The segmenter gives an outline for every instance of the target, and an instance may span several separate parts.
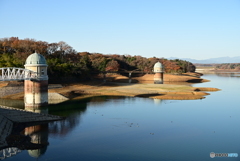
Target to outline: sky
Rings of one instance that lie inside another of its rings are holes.
[[[87,51],[93,53],[131,55],[140,55],[146,57],[156,57],[163,58],[176,57],[181,58],[204,59],[229,56],[230,57],[240,56],[240,0],[0,0],[0,38],[13,37],[17,37],[21,39],[30,38],[40,41],[45,41],[49,43],[64,41],[74,49],[79,52]]]

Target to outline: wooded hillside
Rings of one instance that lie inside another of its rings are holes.
[[[138,70],[150,73],[152,72],[154,64],[159,61],[164,65],[164,69],[166,73],[181,73],[190,71],[193,72],[195,71],[195,66],[190,62],[177,59],[175,60],[169,60],[162,58],[147,58],[140,56],[122,55],[114,54],[108,55],[99,53],[79,52],[75,50],[69,45],[62,41],[54,43],[50,43],[43,41],[37,41],[33,39],[25,38],[27,39],[20,39],[17,37],[12,37],[8,38],[0,38],[0,67],[24,67],[25,61],[28,56],[36,51],[38,53],[42,54],[46,58],[48,65],[48,73],[50,77],[59,78],[57,77],[68,76],[81,77],[84,73],[85,79],[89,76],[94,72],[107,71],[111,71]]]
[[[217,64],[215,68],[218,69],[231,69],[240,70],[240,63],[225,63],[223,64]]]

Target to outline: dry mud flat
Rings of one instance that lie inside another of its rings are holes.
[[[88,97],[105,95],[110,96],[119,96],[142,97],[146,97],[158,99],[184,100],[201,99],[205,98],[205,96],[210,94],[205,92],[219,91],[220,90],[216,88],[202,87],[192,87],[188,85],[183,84],[190,81],[197,82],[204,82],[209,80],[200,79],[200,73],[189,73],[181,76],[177,75],[165,75],[164,78],[165,84],[153,84],[153,74],[147,74],[141,77],[133,78],[133,80],[137,80],[139,82],[148,82],[148,84],[144,83],[140,83],[136,84],[132,83],[120,83],[123,82],[128,82],[128,77],[123,76],[119,75],[110,75],[107,82],[108,83],[90,82],[83,84],[71,84],[61,88],[49,89],[49,93],[57,93],[63,96],[67,99],[80,99]],[[24,95],[23,92],[12,95],[5,96],[4,98],[13,99],[23,99]],[[176,82],[176,84],[167,84],[170,82]]]
[[[199,77],[202,76],[198,73],[185,73],[187,74],[179,75],[174,75],[168,74],[164,74],[163,80],[165,81],[163,82],[193,82],[191,83],[198,82],[206,82],[210,80],[206,80]],[[153,81],[153,74],[147,74],[141,77],[136,77],[132,79],[136,79],[138,81]]]
[[[112,96],[119,96],[142,97],[146,97],[160,99],[183,100],[185,100],[202,99],[206,97],[203,97],[210,94],[205,92],[208,91],[217,91],[220,89],[214,88],[208,88],[206,87],[202,88],[198,88],[185,85],[181,85],[159,84],[136,84],[116,83],[105,83],[107,84],[97,85],[87,85],[77,84],[59,89],[53,89],[48,91],[50,92],[59,93],[64,96],[70,98],[75,99],[79,99],[91,96],[99,96],[103,95]]]
[[[132,80],[134,82],[141,82],[143,83],[136,84],[126,83],[129,81],[128,77],[116,74],[112,75],[107,75],[107,83],[101,84],[90,85],[77,84],[60,89],[56,89],[49,92],[57,92],[69,98],[80,99],[85,97],[94,95],[95,96],[105,95],[114,96],[121,96],[142,97],[146,97],[160,99],[183,100],[203,99],[206,95],[210,95],[207,93],[220,90],[216,88],[204,87],[193,87],[189,86],[188,82],[205,82],[210,81],[199,77],[203,74],[199,73],[186,73],[182,75],[178,75],[164,74],[164,84],[153,84],[153,74],[147,74],[141,77],[133,77]]]
[[[210,81],[205,79],[199,78],[203,75],[200,73],[196,73],[188,72],[190,73],[185,73],[180,75],[166,74],[165,73],[163,77],[164,83],[164,84],[168,84],[171,82],[179,83],[180,82],[189,82],[194,83],[205,82]],[[114,82],[123,82],[127,83],[129,80],[129,78],[128,77],[117,74],[110,74],[106,76],[107,80],[107,81]],[[133,77],[131,78],[133,83],[140,82],[140,83],[143,82],[153,83],[153,80],[154,74],[146,74],[140,77]],[[101,75],[99,75],[94,78],[104,79],[103,78]]]

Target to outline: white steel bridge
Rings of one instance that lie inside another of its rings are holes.
[[[0,81],[12,81],[29,80],[36,79],[38,75],[36,74],[38,73],[27,69],[22,68],[10,67],[3,67],[5,68],[0,68]]]

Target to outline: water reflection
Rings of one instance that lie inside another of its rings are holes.
[[[25,110],[28,111],[36,113],[39,113],[48,114],[48,108],[44,107],[39,108],[39,107],[34,108],[32,107],[25,107]]]
[[[1,126],[0,131],[1,135],[0,136],[0,150],[1,150],[0,154],[0,158],[5,158],[6,156],[7,155],[11,155],[9,154],[8,154],[5,152],[3,151],[7,151],[2,149],[9,149],[7,148],[11,146],[9,146],[7,141],[6,138],[11,135],[13,127],[13,122],[9,120],[5,117],[1,115],[0,116],[0,128]],[[11,150],[6,150],[9,151]]]
[[[128,154],[124,156],[127,161],[132,157],[127,158],[127,155],[131,156],[134,153],[143,155],[136,159],[154,156],[152,160],[158,157],[160,151],[170,155],[170,145],[176,144],[186,146],[186,140],[184,140],[185,132],[190,134],[197,135],[194,128],[190,127],[189,129],[180,124],[191,126],[181,120],[182,113],[184,110],[184,118],[193,115],[186,115],[186,111],[193,109],[194,105],[187,109],[182,106],[175,108],[159,108],[159,105],[163,107],[171,101],[156,99],[125,97],[115,97],[102,96],[98,97],[94,97],[81,100],[69,101],[61,103],[57,105],[51,105],[46,108],[27,108],[24,110],[40,113],[47,113],[66,117],[66,120],[52,122],[47,124],[39,124],[31,126],[18,125],[18,130],[14,137],[18,138],[20,134],[28,140],[28,147],[23,148],[19,145],[12,146],[23,150],[27,150],[28,154],[25,157],[21,156],[15,158],[23,160],[30,156],[36,158],[41,157],[42,161],[52,157],[56,157],[57,151],[62,160],[68,159],[68,156],[71,160],[84,160],[88,160],[90,155],[96,161],[98,156],[107,155],[102,157],[110,157],[112,160],[117,153]],[[179,140],[183,139],[185,142],[182,145]],[[3,143],[8,144],[5,137]],[[179,105],[179,101],[174,102],[178,103],[173,106]],[[61,154],[62,151],[66,151],[67,153]],[[182,119],[188,121],[194,119]],[[149,151],[145,152],[146,147]],[[144,150],[140,149],[145,146]],[[57,147],[55,142],[57,139]],[[75,144],[77,140],[79,144]],[[189,100],[189,103],[194,102]],[[104,153],[109,152],[108,155]],[[194,108],[197,110],[202,109]],[[62,141],[63,139],[68,141]],[[173,140],[172,142],[168,140]]]
[[[66,119],[58,121],[51,122],[46,124],[42,124],[24,128],[24,134],[30,137],[31,138],[31,142],[35,144],[43,145],[41,148],[32,150],[28,150],[29,155],[35,158],[38,158],[42,156],[47,150],[48,144],[49,146],[48,137],[50,136],[54,136],[63,137],[70,133],[80,122],[81,114],[85,112],[87,106],[86,102],[73,101],[69,102],[64,102],[57,105],[51,105],[46,108],[41,107],[41,108],[26,107],[25,110],[37,113],[52,114],[62,116],[69,116]]]
[[[240,72],[226,72],[222,73],[214,73],[218,76],[227,77],[240,77]]]
[[[62,103],[56,105],[52,105],[48,106],[49,113],[55,115],[62,116],[66,117],[66,119],[49,123],[49,135],[56,137],[56,136],[60,137],[64,137],[71,132],[74,128],[80,124],[81,119],[81,115],[85,113],[86,112],[88,99],[84,100],[79,100],[62,102]]]
[[[41,107],[41,108],[26,107],[25,110],[37,113],[41,113],[48,114],[50,110],[51,114],[63,116],[69,116],[65,120],[57,121],[49,123],[16,123],[6,118],[2,115],[0,115],[0,159],[2,160],[14,156],[23,150],[27,150],[30,157],[38,158],[44,155],[48,148],[49,144],[49,136],[57,136],[64,137],[72,131],[75,127],[79,125],[81,116],[86,110],[87,104],[86,102],[78,101],[72,101],[67,103],[62,103],[58,105],[53,105],[46,108]],[[6,103],[10,101],[5,99],[5,105],[12,105],[10,104]]]
[[[108,103],[108,101],[113,101],[115,103],[120,103],[127,97],[119,96],[97,96],[99,97],[95,97],[89,98],[88,106],[89,105],[102,105]]]
[[[48,139],[48,124],[43,124],[41,125],[37,125],[29,127],[26,127],[24,130],[24,134],[25,136],[29,136],[31,139],[31,143],[39,145],[43,145],[42,146],[41,148],[33,149],[29,149],[28,151],[29,155],[35,158],[38,158],[45,153],[49,144]]]
[[[45,124],[36,125],[28,127],[25,128],[22,133],[23,135],[28,136],[30,137],[30,141],[32,144],[41,145],[41,148],[31,149],[27,149],[30,156],[36,158],[38,158],[45,153],[49,144],[48,139],[48,123],[43,123]],[[28,111],[37,113],[41,113],[48,114],[48,109],[43,107],[25,107],[25,110]]]
[[[17,148],[13,147],[10,148],[7,148],[0,150],[0,160],[5,160],[3,159],[9,158],[16,155],[22,151]]]
[[[94,97],[83,100],[70,101],[61,103],[57,105],[51,105],[46,108],[41,107],[41,108],[26,107],[25,110],[37,113],[52,114],[54,115],[67,116],[64,120],[41,124],[34,123],[28,124],[19,124],[15,123],[0,115],[1,121],[1,127],[5,127],[5,129],[0,129],[3,134],[5,131],[5,135],[1,135],[0,142],[0,154],[2,154],[1,159],[4,159],[5,157],[10,155],[10,151],[14,151],[11,155],[13,156],[17,154],[16,152],[21,152],[21,150],[27,150],[29,155],[34,158],[38,158],[45,154],[46,151],[49,144],[49,136],[60,137],[65,137],[79,125],[81,121],[81,115],[85,113],[87,109],[87,105],[95,105],[97,106],[105,104],[110,101],[116,103],[120,103],[127,98],[123,97],[117,97],[102,96],[98,97]],[[4,102],[4,105],[10,106],[12,101],[13,100],[3,100],[0,102]],[[20,104],[15,103],[16,107],[21,108],[24,104],[19,100]],[[133,97],[128,99],[134,99]]]
[[[121,104],[125,100],[135,100],[131,97],[117,97],[101,96],[99,97],[94,97],[83,100],[65,102],[57,105],[51,105],[46,108],[40,108],[26,107],[25,110],[37,113],[51,114],[63,116],[67,116],[65,120],[57,121],[48,123],[40,124],[30,123],[32,124],[17,124],[11,121],[0,115],[2,119],[0,123],[1,123],[1,127],[5,127],[5,129],[1,129],[2,131],[6,131],[5,135],[1,135],[0,140],[0,160],[4,159],[8,157],[14,156],[19,153],[23,150],[27,150],[29,156],[35,158],[39,158],[45,154],[50,144],[49,139],[50,136],[59,137],[65,137],[75,129],[80,124],[81,120],[81,115],[85,114],[87,110],[87,106],[94,106],[99,107],[104,105],[108,103]],[[153,99],[156,104],[160,104],[161,100],[157,99]],[[145,99],[148,101],[151,99]]]
[[[22,109],[24,109],[24,101],[22,100],[14,100],[10,99],[12,100],[8,99],[0,99],[0,105],[11,107]]]
[[[0,143],[0,159],[2,160],[10,157],[15,155],[23,150],[30,150],[31,152],[30,151],[31,156],[36,156],[32,154],[37,151],[42,151],[42,149],[46,149],[47,145],[48,145],[47,138],[48,133],[44,132],[43,127],[46,128],[47,124],[41,125],[36,125],[29,127],[30,126],[26,123],[16,123],[1,115],[0,116],[1,120],[0,124],[1,128]],[[39,156],[43,153],[39,153],[39,154],[38,157]],[[32,126],[35,123],[31,123]]]
[[[159,105],[161,104],[162,100],[160,99],[152,99],[154,100],[154,104]]]

